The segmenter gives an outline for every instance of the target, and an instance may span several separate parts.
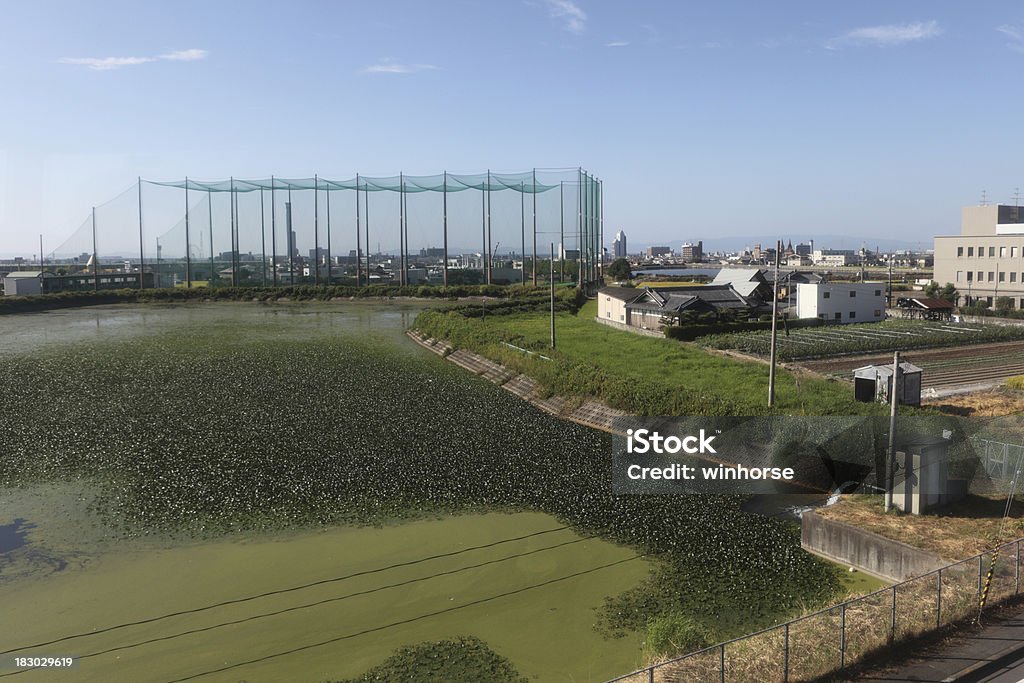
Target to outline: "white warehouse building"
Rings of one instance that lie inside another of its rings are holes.
[[[795,307],[798,318],[818,318],[832,322],[853,323],[872,322],[884,320],[886,316],[885,284],[877,283],[798,283],[796,291],[796,302]]]

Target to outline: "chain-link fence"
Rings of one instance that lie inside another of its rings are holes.
[[[1021,545],[1024,539],[1017,539],[989,551],[923,575],[755,633],[731,640],[618,677],[609,682],[647,683],[694,682],[724,683],[730,681],[786,682],[811,680],[838,671],[899,640],[913,637],[978,614],[982,603],[989,607],[1021,592]]]

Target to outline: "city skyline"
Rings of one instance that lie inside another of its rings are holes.
[[[0,112],[5,138],[0,144],[0,254],[36,253],[41,232],[52,246],[73,234],[92,207],[112,199],[141,177],[149,179],[376,174],[585,165],[605,183],[606,247],[620,227],[636,245],[714,236],[802,234],[855,236],[868,242],[892,234],[916,243],[956,230],[961,206],[979,202],[984,189],[990,202],[1012,203],[1022,179],[1005,147],[1013,129],[1012,81],[1024,55],[1024,10],[1006,2],[968,8],[952,2],[869,3],[823,7],[810,3],[696,5],[537,0],[503,4],[299,4],[277,13],[269,4],[140,6],[118,3],[85,6],[60,2],[12,6],[0,34],[0,84],[15,105]]]

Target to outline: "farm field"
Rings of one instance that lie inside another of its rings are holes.
[[[546,632],[545,640],[515,642],[486,626],[485,610],[429,629],[426,617],[382,647],[370,646],[358,665],[377,666],[393,648],[441,638],[476,637],[533,673],[561,658],[564,672],[536,680],[579,680],[592,676],[597,662],[609,673],[631,669],[642,655],[640,641],[651,624],[680,613],[698,622],[717,638],[737,634],[834,597],[842,590],[835,569],[802,551],[794,526],[741,511],[742,496],[613,496],[608,435],[558,420],[417,346],[403,334],[421,308],[410,304],[247,304],[106,307],[5,317],[5,332],[19,342],[0,345],[0,493],[44,502],[0,520],[0,544],[10,528],[23,530],[26,545],[0,553],[0,589],[6,595],[29,594],[46,603],[46,585],[81,594],[83,613],[47,612],[45,631],[62,638],[61,622],[100,625],[110,616],[146,617],[130,605],[190,604],[184,587],[169,596],[149,595],[155,581],[174,587],[177,573],[211,579],[198,606],[238,597],[240,588],[268,586],[258,558],[244,557],[240,545],[264,548],[278,588],[304,578],[304,565],[328,569],[296,547],[281,561],[273,550],[315,534],[367,533],[366,552],[331,560],[340,567],[371,567],[423,556],[420,541],[455,551],[464,535],[495,543],[508,538],[505,527],[430,534],[420,524],[472,524],[473,519],[539,519],[571,528],[566,546],[523,558],[524,573],[481,570],[479,581],[422,582],[415,591],[383,589],[349,603],[366,630],[393,623],[382,614],[421,616],[454,596],[453,586],[482,598],[528,587],[530,570],[568,592],[573,573],[593,577],[579,595],[585,610],[559,609],[556,597],[547,597],[544,617],[529,611],[534,589],[508,595],[499,614],[524,609],[536,623],[517,622],[519,637]],[[256,628],[245,652],[217,645],[214,630],[190,635],[188,643],[206,643],[202,664],[220,658],[225,668],[265,657],[284,662],[278,642],[311,645],[348,632],[344,613],[310,608],[317,618],[270,617],[224,627],[228,631]],[[296,681],[361,673],[340,661],[335,671],[297,669]],[[205,616],[182,617],[180,631],[217,626]],[[260,625],[296,624],[296,634],[259,635]],[[139,589],[136,569],[145,565],[154,579]],[[240,668],[211,680],[237,680],[248,675]],[[0,651],[24,645],[5,632]],[[763,368],[719,359],[721,368]],[[132,643],[114,637],[102,643],[116,648]],[[87,491],[52,494],[72,484]],[[152,625],[151,638],[171,636]],[[195,559],[178,573],[178,558]],[[514,653],[544,647],[529,657]],[[92,592],[113,597],[89,601]],[[587,643],[601,642],[598,656]],[[707,355],[688,347],[693,359]],[[577,318],[559,314],[567,326]]]
[[[847,325],[835,325],[791,330],[788,335],[780,330],[777,345],[777,355],[780,360],[791,361],[858,355],[887,351],[925,349],[982,344],[995,342],[1024,341],[1024,326],[1008,326],[952,323],[925,321],[888,320],[878,323]],[[766,358],[770,351],[770,332],[759,331],[713,335],[700,338],[697,343],[706,348],[737,351]]]
[[[928,390],[943,392],[999,385],[1011,376],[1024,374],[1024,342],[1008,342],[941,349],[922,350],[906,353],[904,359],[922,368],[922,388],[927,398]],[[870,364],[892,364],[892,355],[866,355],[855,357],[816,361],[804,361],[799,364],[813,371],[848,380],[852,378],[852,372],[855,368]]]

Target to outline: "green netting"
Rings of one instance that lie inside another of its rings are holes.
[[[342,180],[322,177],[160,181],[142,179],[106,204],[99,205],[48,258],[75,272],[94,256],[104,268],[140,273],[158,286],[322,284],[332,282],[416,284],[501,283],[547,280],[552,252],[556,279],[573,282],[598,280],[603,260],[600,181],[581,169],[539,169],[522,172],[442,173],[430,175],[356,176]]]

